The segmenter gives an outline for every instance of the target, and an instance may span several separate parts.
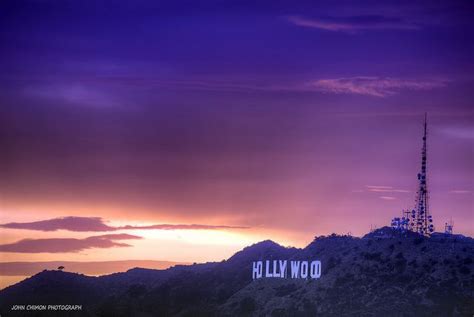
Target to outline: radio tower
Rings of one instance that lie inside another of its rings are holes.
[[[433,222],[432,217],[429,213],[428,202],[427,177],[427,172],[426,168],[427,162],[427,116],[425,112],[424,131],[423,140],[421,170],[418,174],[419,185],[417,193],[416,205],[414,210],[412,210],[410,229],[423,235],[429,236],[434,230]]]

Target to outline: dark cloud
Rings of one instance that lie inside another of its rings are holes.
[[[131,226],[129,225],[121,227],[117,227],[116,230],[125,229],[149,229],[170,230],[199,230],[203,229],[207,230],[226,229],[246,229],[250,227],[238,226],[215,225],[187,224],[156,224],[158,225],[142,226]]]
[[[0,227],[14,229],[23,229],[43,231],[51,231],[64,230],[80,232],[95,231],[113,231],[117,229],[103,223],[102,219],[98,217],[64,217],[62,218],[58,218],[39,221],[34,222],[18,223],[11,223],[1,224]]]
[[[97,232],[123,230],[145,229],[170,230],[193,230],[204,229],[208,230],[229,229],[244,229],[248,227],[237,226],[215,225],[189,224],[159,224],[144,226],[135,226],[129,225],[117,227],[113,227],[108,225],[103,222],[102,218],[98,217],[67,217],[51,219],[33,222],[21,223],[12,223],[0,224],[0,227],[12,229],[22,229],[42,231],[51,231],[64,230],[78,232]]]
[[[430,90],[443,87],[446,85],[446,80],[432,79],[420,80],[392,78],[382,78],[374,77],[360,76],[358,77],[330,79],[323,79],[317,80],[311,83],[314,89],[327,93],[342,94],[355,94],[379,97],[391,96],[401,91],[399,90],[411,90],[415,91],[426,90]]]
[[[369,16],[357,16],[341,18],[334,17],[328,18],[313,19],[297,16],[292,16],[288,17],[289,22],[299,26],[330,31],[336,31],[352,33],[364,30],[381,30],[385,29],[406,30],[416,30],[420,27],[414,23],[410,23],[398,18],[393,18],[374,15]]]
[[[120,242],[115,242],[118,240],[124,240],[141,239],[141,237],[127,234],[107,234],[109,235],[104,235],[88,237],[83,239],[67,238],[34,239],[25,239],[9,244],[0,245],[0,252],[27,253],[60,253],[79,252],[86,249],[97,248],[128,247],[131,245]]]

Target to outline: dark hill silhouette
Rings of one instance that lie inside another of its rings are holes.
[[[45,261],[23,262],[4,262],[0,263],[0,272],[1,276],[27,276],[32,275],[44,269],[51,270],[64,266],[65,271],[81,273],[88,275],[101,275],[110,274],[116,272],[124,271],[132,267],[140,267],[154,269],[165,269],[171,266],[181,264],[188,264],[190,263],[163,261],[143,260],[124,260],[120,261],[99,261],[87,262],[65,261]]]
[[[237,253],[226,261],[191,265],[180,265],[164,270],[156,270],[135,268],[125,272],[96,277],[59,271],[43,271],[0,292],[0,313],[4,316],[55,316],[54,312],[10,312],[11,304],[83,304],[83,310],[77,314],[68,312],[68,316],[311,316],[319,315],[324,316],[472,316],[474,309],[474,240],[470,237],[437,235],[428,238],[413,234],[402,234],[389,228],[382,228],[361,238],[334,235],[318,237],[304,249],[286,248],[268,240],[250,246]],[[289,259],[322,260],[322,277],[317,280],[270,279],[265,278],[253,281],[251,276],[252,260]],[[55,313],[62,317],[67,313]]]

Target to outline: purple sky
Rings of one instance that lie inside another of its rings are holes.
[[[443,230],[445,221],[453,218],[456,232],[474,235],[473,197],[474,85],[474,8],[471,1],[399,1],[389,2],[301,1],[131,1],[2,1],[0,7],[0,144],[1,223],[44,221],[67,216],[101,217],[108,220],[144,221],[153,225],[167,224],[188,225],[247,227],[279,232],[281,237],[295,232],[306,237],[334,232],[364,235],[372,225],[386,225],[405,208],[413,208],[421,155],[423,114],[428,111],[428,184],[431,195],[431,209],[437,230]],[[75,240],[79,250],[89,240]],[[122,244],[102,238],[98,243]],[[42,211],[32,219],[27,218],[37,209]]]

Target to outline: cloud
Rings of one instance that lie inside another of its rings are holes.
[[[78,232],[105,231],[113,231],[117,229],[109,226],[104,223],[100,217],[64,217],[62,218],[58,218],[39,221],[34,222],[18,223],[11,223],[1,224],[0,227],[14,229],[23,229],[43,231],[50,231],[65,230]]]
[[[395,200],[396,198],[397,197],[389,196],[381,196],[378,198],[385,200]]]
[[[382,15],[367,15],[363,16],[335,17],[328,17],[315,19],[311,19],[299,16],[291,16],[287,17],[289,22],[295,25],[308,28],[318,29],[335,32],[355,33],[366,30],[379,30],[383,29],[406,30],[415,30],[420,29],[419,25],[414,23],[405,21],[401,18],[381,16]]]
[[[106,234],[108,235],[93,236],[82,239],[68,238],[33,239],[25,239],[9,244],[0,245],[0,252],[27,253],[62,253],[79,252],[86,249],[95,248],[127,247],[131,245],[120,242],[115,242],[118,240],[122,240],[141,239],[141,237],[127,234]]]
[[[390,186],[375,186],[367,185],[368,191],[373,192],[395,193],[408,193],[412,191],[401,189],[397,189]]]
[[[208,230],[231,229],[245,229],[249,227],[219,225],[187,224],[159,224],[140,226],[136,226],[128,225],[115,227],[107,225],[100,217],[75,217],[71,216],[69,217],[57,218],[33,222],[19,223],[12,223],[0,224],[0,227],[12,229],[22,229],[42,231],[51,231],[64,230],[78,232],[103,232],[107,231],[147,229],[166,230]]]
[[[393,188],[392,186],[388,186],[374,185],[366,185],[367,188],[383,189],[389,189]]]
[[[48,101],[59,101],[65,104],[78,105],[82,106],[100,108],[121,106],[124,102],[111,93],[109,93],[105,87],[97,87],[97,85],[74,83],[64,84],[66,83],[57,84],[51,83],[53,84],[38,86],[32,86],[25,88],[23,92],[25,95],[44,99]]]
[[[413,90],[417,91],[422,90],[430,90],[436,88],[444,87],[446,85],[446,81],[432,79],[430,80],[423,80],[405,79],[385,77],[378,77],[361,76],[357,77],[353,77],[330,79],[321,79],[308,83],[308,87],[320,92],[338,94],[351,94],[364,95],[378,97],[386,97],[396,94],[402,90]]]
[[[170,230],[207,230],[230,229],[246,229],[249,227],[239,226],[213,225],[189,224],[156,224],[158,225],[138,226],[131,226],[129,225],[115,228],[118,230],[139,229],[149,229]]]
[[[451,137],[457,138],[461,139],[472,140],[474,139],[474,127],[448,127],[441,130],[443,133]]]
[[[451,190],[450,193],[459,194],[467,194],[472,192],[469,190]]]
[[[135,91],[141,87],[148,87],[159,89],[231,92],[312,92],[316,91],[330,93],[344,93],[368,95],[382,97],[395,94],[403,89],[418,90],[427,90],[445,86],[447,80],[434,79],[422,80],[381,77],[361,76],[342,78],[335,78],[300,81],[269,81],[252,79],[240,80],[226,80],[213,78],[177,79],[163,79],[151,77],[123,76],[100,76],[88,81],[83,79],[87,84],[52,84],[25,88],[23,94],[38,99],[43,99],[49,102],[54,101],[59,101],[64,104],[86,106],[99,108],[110,107],[121,107],[129,105],[136,105],[136,102],[127,102],[129,96],[124,92],[129,91]],[[119,98],[111,92],[113,86],[116,91],[123,92]]]

